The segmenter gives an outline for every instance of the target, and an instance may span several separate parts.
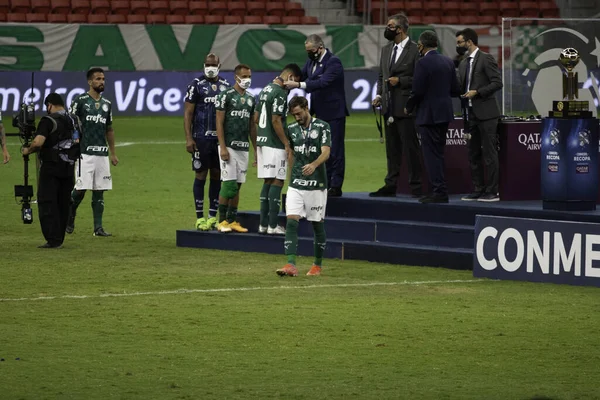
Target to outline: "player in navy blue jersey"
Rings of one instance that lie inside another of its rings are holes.
[[[220,62],[218,57],[211,53],[206,56],[204,64],[204,74],[192,81],[188,87],[184,101],[184,126],[186,138],[186,150],[192,154],[192,168],[195,172],[195,179],[193,187],[196,213],[196,229],[201,230],[215,229],[217,221],[218,198],[221,184],[220,179],[220,168],[218,142],[216,130],[216,119],[215,100],[218,94],[230,87],[229,83],[219,76]],[[204,189],[207,177],[210,170],[210,180],[208,197],[210,202],[208,218],[204,218]]]

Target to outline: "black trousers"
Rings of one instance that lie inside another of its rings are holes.
[[[421,179],[421,170],[419,141],[417,136],[414,118],[394,118],[394,122],[388,125],[386,121],[385,128],[386,154],[387,160],[387,174],[385,178],[385,186],[396,187],[402,163],[403,156],[407,162],[409,182],[410,189],[413,194],[419,194],[422,192]]]
[[[40,169],[37,199],[38,199],[38,208],[40,223],[43,235],[48,243],[53,246],[58,246],[62,244],[64,240],[66,227],[69,215],[69,210],[74,181],[73,166],[65,163],[43,163]]]
[[[342,188],[345,174],[345,133],[346,117],[330,120],[325,120],[330,125],[331,133],[331,151],[329,159],[326,162],[326,171],[329,188]]]
[[[480,120],[474,117],[471,112],[471,116],[468,121],[468,128],[471,138],[468,142],[468,150],[470,167],[472,176],[472,180],[475,192],[491,194],[497,194],[499,190],[498,132],[497,131],[498,119]]]
[[[437,197],[447,197],[448,193],[444,173],[444,152],[446,141],[446,135],[449,123],[444,123],[440,124],[419,126],[419,131],[420,135],[425,166],[427,171],[432,190],[432,194]]]

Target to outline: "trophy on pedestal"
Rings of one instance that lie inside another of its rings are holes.
[[[592,118],[592,113],[589,109],[589,102],[574,100],[578,97],[578,73],[573,71],[581,59],[578,52],[575,48],[567,48],[561,51],[559,59],[563,73],[563,100],[559,101],[553,101],[553,109],[549,114],[550,117],[559,118]]]

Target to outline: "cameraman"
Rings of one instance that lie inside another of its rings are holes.
[[[4,128],[2,121],[2,115],[0,111],[0,146],[2,150],[3,156],[3,163],[6,164],[10,161],[10,156],[8,152],[5,133]]]
[[[43,234],[47,242],[38,248],[61,248],[64,240],[66,224],[68,219],[70,202],[70,194],[74,186],[74,162],[79,156],[78,152],[79,148],[78,137],[80,131],[78,118],[67,113],[64,107],[64,101],[58,93],[50,93],[44,101],[49,115],[41,118],[35,137],[30,146],[23,148],[23,157],[38,151],[41,164],[39,175],[38,190],[38,203],[40,223]]]

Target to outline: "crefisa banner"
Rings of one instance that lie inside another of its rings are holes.
[[[165,71],[145,72],[116,72],[106,71],[106,82],[104,96],[112,102],[114,116],[139,116],[146,115],[183,116],[183,102],[187,87],[193,79],[201,76],[201,72],[169,72]],[[89,89],[85,72],[34,72],[33,92],[31,88],[32,72],[0,72],[0,110],[7,116],[17,111],[20,103],[26,98],[32,98],[38,112],[43,108],[43,100],[50,92],[57,92],[63,96],[68,105],[76,95],[86,92]],[[368,71],[349,71],[345,72],[346,100],[351,112],[371,110],[371,103],[376,94],[377,72]],[[257,97],[261,90],[277,76],[277,72],[253,72],[252,84],[248,91]],[[233,86],[233,72],[224,72],[219,75],[223,77]],[[310,99],[310,95],[299,89],[295,89],[290,92],[290,98],[296,95],[305,95]]]
[[[475,228],[475,244],[473,276],[496,279],[554,283],[600,287],[600,224],[486,216],[477,216]]]

